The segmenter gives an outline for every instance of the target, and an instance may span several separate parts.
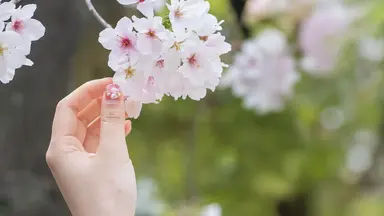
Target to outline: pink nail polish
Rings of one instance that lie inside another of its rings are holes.
[[[120,87],[116,84],[109,84],[106,88],[105,94],[105,98],[108,100],[114,101],[119,100],[122,95],[122,93]]]

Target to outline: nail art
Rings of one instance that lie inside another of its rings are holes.
[[[119,100],[122,95],[120,87],[116,84],[110,84],[106,87],[105,96],[107,100]]]

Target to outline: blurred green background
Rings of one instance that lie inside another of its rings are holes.
[[[346,2],[367,11],[353,26],[353,31],[347,35],[335,72],[327,78],[318,78],[301,71],[301,78],[296,87],[294,97],[287,102],[285,111],[262,115],[243,107],[242,100],[233,96],[230,89],[219,89],[199,102],[190,100],[178,101],[168,98],[157,105],[146,105],[138,121],[133,119],[133,131],[127,139],[131,157],[136,169],[139,186],[139,203],[137,216],[199,216],[205,205],[218,203],[224,216],[384,216],[384,140],[383,61],[374,62],[361,60],[358,56],[357,36],[367,34],[384,39],[384,2],[380,0],[365,0],[363,6],[359,0]],[[0,86],[0,161],[0,215],[68,215],[68,211],[44,163],[44,154],[49,142],[50,127],[55,105],[67,93],[88,80],[113,75],[107,64],[107,52],[97,43],[98,33],[103,29],[87,10],[83,1],[42,0],[38,1],[24,1],[38,4],[37,18],[47,26],[47,35],[33,47],[32,58],[37,66],[18,73],[14,81],[8,86]],[[301,21],[311,13],[312,7],[296,8],[288,13],[275,13],[258,17],[246,16],[246,0],[211,0],[211,13],[224,20],[223,33],[233,46],[233,51],[223,58],[229,65],[244,40],[252,38],[265,28],[273,26],[286,32],[292,46],[297,46],[297,34]],[[113,25],[124,15],[129,16],[137,13],[134,9],[121,7],[115,1],[95,0],[94,4],[101,14]],[[298,50],[294,56],[299,59],[301,54]],[[214,214],[207,214],[203,216],[221,216]],[[383,51],[384,47],[372,47]]]

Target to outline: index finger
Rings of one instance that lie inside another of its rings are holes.
[[[78,124],[77,114],[95,99],[103,95],[106,86],[112,83],[112,78],[105,78],[87,82],[78,88],[62,100],[57,106],[55,115],[53,123],[52,134],[53,137],[62,136],[75,136],[79,125]]]

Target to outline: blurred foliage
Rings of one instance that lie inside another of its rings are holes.
[[[193,209],[201,205],[216,202],[221,204],[224,216],[243,215],[277,216],[279,202],[303,195],[309,207],[309,215],[320,216],[384,216],[383,195],[368,193],[359,181],[345,181],[353,177],[344,173],[345,154],[355,132],[360,129],[369,129],[382,134],[379,127],[383,122],[383,63],[373,66],[356,57],[356,45],[351,34],[351,39],[345,47],[336,71],[330,79],[317,79],[303,73],[295,98],[284,112],[259,117],[252,111],[244,110],[241,101],[232,96],[230,91],[220,89],[210,94],[203,101],[197,102],[189,100],[177,102],[168,97],[158,105],[145,106],[139,120],[134,120],[132,133],[127,140],[130,152],[138,177],[151,177],[157,181],[159,188],[158,195],[168,206],[164,216],[182,215],[177,213],[181,205]],[[106,65],[106,54],[97,43],[96,30],[87,35],[78,57],[78,67],[82,75],[76,79],[79,83],[92,77],[111,75]],[[243,37],[231,5],[228,0],[211,0],[211,11],[220,19],[225,19],[223,34],[227,36],[236,50]],[[362,21],[354,26],[357,31],[371,32],[384,37],[384,2],[380,0],[372,0],[371,11]],[[338,130],[325,129],[322,125],[322,114],[325,108],[338,107],[345,113],[345,120]],[[268,26],[282,27],[288,35],[295,35],[295,20],[272,18],[250,25],[253,33]],[[228,64],[231,60],[231,53],[224,58]],[[356,67],[362,67],[360,72],[356,72]]]

